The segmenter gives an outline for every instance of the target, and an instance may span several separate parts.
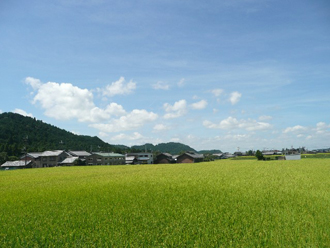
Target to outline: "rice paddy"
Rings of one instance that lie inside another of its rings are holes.
[[[0,171],[0,247],[262,247],[330,247],[330,159],[312,159],[292,161],[251,161],[223,160],[212,162],[193,164],[116,166],[65,167],[8,171]]]

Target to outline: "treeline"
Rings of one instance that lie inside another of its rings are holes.
[[[28,117],[9,112],[0,114],[0,164],[8,160],[16,160],[22,156],[25,152],[42,152],[46,150],[82,150],[90,152],[112,152],[124,154],[130,152],[143,152],[145,151],[152,152],[156,155],[163,152],[169,153],[173,155],[178,155],[188,151],[196,152],[196,150],[187,145],[175,142],[163,143],[157,145],[149,144],[129,147],[122,145],[112,145],[107,143],[96,137],[81,135],[77,135],[44,122],[35,118]],[[219,150],[199,152],[205,154],[222,152]]]
[[[28,117],[13,113],[2,113],[0,116],[0,162],[7,160],[13,160],[19,158],[24,152],[41,152],[47,150],[54,150],[58,149],[63,150],[77,150],[96,151],[115,152],[122,153],[125,149],[129,149],[128,147],[122,146],[111,145],[103,141],[97,137],[93,137],[81,135],[77,135],[49,124],[43,122],[34,118]]]

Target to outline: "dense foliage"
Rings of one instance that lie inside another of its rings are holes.
[[[196,150],[184,144],[174,142],[166,143],[162,143],[157,145],[149,144],[138,146],[129,147],[122,145],[112,145],[107,143],[96,137],[81,135],[77,135],[49,124],[43,122],[43,121],[13,113],[2,113],[0,116],[0,165],[7,160],[16,160],[25,152],[36,152],[48,150],[54,150],[58,149],[63,150],[73,150],[100,151],[121,153],[132,152],[142,152],[146,150],[152,152],[156,155],[163,152],[167,152],[173,155],[182,153],[188,151],[192,151],[196,152]]]
[[[166,152],[175,155],[175,154],[179,154],[183,152],[190,151],[196,152],[197,151],[187,145],[175,142],[170,142],[168,143],[162,143],[155,145],[148,143],[144,145],[138,146],[132,146],[132,149],[135,149],[143,151],[148,150],[146,151],[157,152]]]
[[[259,161],[246,161],[220,160],[213,162],[194,164],[149,165],[125,166],[64,167],[7,171],[0,171],[0,188],[5,189],[0,192],[0,247],[330,247],[330,191],[330,167],[327,159],[306,159],[297,161],[270,161],[266,163]]]
[[[108,151],[121,152],[123,147],[114,146],[104,142],[97,137],[93,137],[81,135],[77,135],[49,124],[43,122],[34,118],[28,117],[13,113],[2,113],[0,116],[0,161],[4,157],[20,157],[25,151],[25,147],[27,152],[36,152],[40,151],[61,149],[64,150]]]

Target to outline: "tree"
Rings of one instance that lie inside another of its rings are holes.
[[[264,160],[264,157],[261,151],[259,150],[257,150],[255,156],[256,156],[258,160]]]

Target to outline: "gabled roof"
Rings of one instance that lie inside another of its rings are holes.
[[[37,158],[41,156],[43,152],[30,152],[26,154],[27,156],[28,157]],[[25,156],[24,154],[23,158]]]
[[[74,163],[78,158],[79,160],[79,157],[69,157],[65,159],[59,164],[70,164]]]
[[[24,166],[29,164],[30,163],[32,162],[30,161],[25,161],[27,162],[20,160],[16,161],[8,161],[1,165],[1,167],[24,167]]]
[[[96,152],[98,153],[92,153],[103,157],[126,157],[122,154],[116,153],[102,153]]]
[[[68,151],[68,153],[74,156],[89,156],[92,154],[86,151]]]
[[[187,152],[179,156],[185,155],[184,154],[189,156],[195,159],[202,158],[204,158],[204,155],[203,154],[191,153]]]
[[[55,150],[53,151],[45,151],[40,155],[44,157],[53,156],[58,156],[65,151],[61,150]]]
[[[165,155],[167,157],[172,158],[172,155],[169,153],[162,153],[157,156],[161,155]]]

